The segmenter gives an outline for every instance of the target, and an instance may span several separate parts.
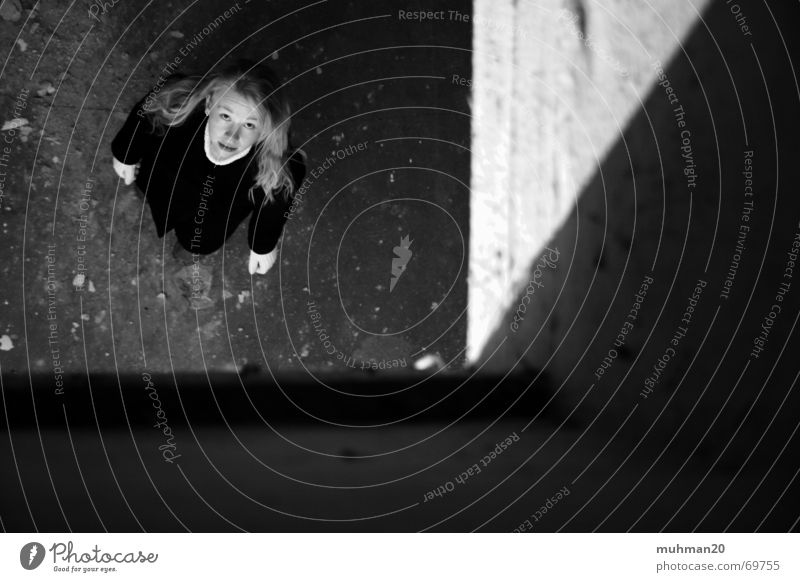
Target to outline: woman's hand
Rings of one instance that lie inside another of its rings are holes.
[[[252,275],[257,273],[260,274],[265,274],[274,264],[277,258],[277,247],[269,253],[265,254],[258,254],[252,251],[251,252],[249,262],[249,273]]]
[[[132,165],[125,165],[114,157],[113,160],[113,166],[114,170],[119,177],[124,180],[125,185],[129,185],[133,183],[138,172],[138,164]]]

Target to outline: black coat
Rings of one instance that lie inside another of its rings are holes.
[[[123,164],[141,163],[136,182],[149,204],[159,238],[174,228],[179,239],[187,247],[187,237],[194,237],[199,245],[194,252],[205,253],[218,249],[249,214],[248,240],[251,250],[259,254],[267,253],[274,249],[281,234],[293,199],[285,199],[283,190],[274,191],[274,200],[261,207],[265,194],[261,187],[253,187],[255,205],[248,199],[248,192],[254,184],[257,168],[255,145],[247,155],[227,165],[217,166],[206,157],[204,147],[205,116],[202,103],[181,126],[165,127],[162,136],[152,130],[151,123],[141,110],[142,100],[137,104],[112,142],[112,154]],[[297,189],[305,175],[305,166],[301,156],[296,151],[285,160]]]

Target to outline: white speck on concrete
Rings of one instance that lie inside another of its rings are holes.
[[[426,354],[414,362],[414,368],[417,370],[439,370],[445,367],[445,363],[441,357],[437,354]]]
[[[36,92],[37,96],[42,97],[53,94],[56,91],[51,82],[45,81],[40,84],[40,88]]]
[[[14,129],[28,125],[29,121],[24,118],[16,118],[9,121],[5,121],[0,131],[6,131]]]

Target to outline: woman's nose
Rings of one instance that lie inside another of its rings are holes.
[[[233,128],[230,127],[227,129],[225,134],[228,139],[232,139],[238,142],[240,128],[238,126]]]

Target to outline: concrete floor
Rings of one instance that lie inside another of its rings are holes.
[[[3,373],[46,372],[53,368],[53,348],[64,371],[145,371],[236,370],[246,366],[274,370],[327,370],[368,361],[398,360],[407,366],[422,353],[435,353],[460,368],[465,334],[469,161],[468,89],[449,83],[444,74],[451,68],[468,76],[470,61],[469,47],[470,25],[454,23],[436,30],[439,47],[386,49],[429,37],[430,25],[399,22],[391,2],[330,2],[299,11],[295,2],[243,3],[185,1],[146,6],[145,2],[121,2],[88,18],[85,11],[67,7],[26,14],[17,22],[0,22],[5,47],[19,33],[26,49],[15,48],[3,73],[3,119],[12,118],[17,92],[29,90],[23,113],[29,125],[13,139],[3,202],[3,296],[0,332],[13,347],[2,353]],[[179,58],[181,73],[203,72],[219,60],[241,56],[267,59],[284,81],[295,112],[293,143],[307,151],[309,172],[333,153],[365,144],[314,180],[285,230],[280,261],[266,276],[249,277],[244,225],[229,239],[212,291],[216,308],[195,312],[164,283],[171,270],[172,235],[158,240],[147,209],[133,188],[119,184],[112,170],[109,143],[134,103],[147,93],[168,64]],[[389,292],[393,248],[408,234],[414,254],[399,285]],[[313,299],[340,359],[330,353],[313,331],[306,306]],[[231,13],[216,29],[208,25],[229,9]],[[79,274],[87,276],[82,289],[72,285]],[[37,90],[52,85],[54,92],[38,97]],[[48,295],[47,274],[55,280]]]

